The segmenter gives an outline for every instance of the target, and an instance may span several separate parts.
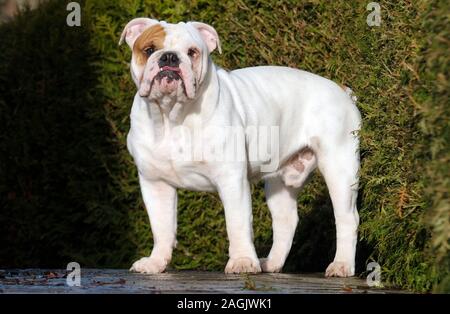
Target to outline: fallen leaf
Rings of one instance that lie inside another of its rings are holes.
[[[347,292],[352,292],[353,289],[351,287],[347,286],[343,286],[342,290],[346,291]]]
[[[56,274],[52,272],[48,272],[50,273],[45,274],[45,276],[47,279],[51,279],[58,278],[60,277]]]

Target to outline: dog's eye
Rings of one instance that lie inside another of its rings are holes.
[[[148,56],[149,56],[155,52],[155,50],[153,46],[149,47],[148,47],[144,49],[145,54]]]
[[[197,56],[198,52],[195,48],[190,48],[188,51],[188,56],[192,58],[196,56]]]

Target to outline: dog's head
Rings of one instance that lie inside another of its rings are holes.
[[[216,49],[221,50],[218,35],[212,26],[198,22],[192,22],[172,24],[147,18],[136,18],[129,22],[123,30],[119,44],[125,40],[132,51],[131,68],[132,77],[138,89],[139,95],[154,100],[159,100],[165,97],[181,102],[195,98],[208,70],[208,64],[209,54]]]

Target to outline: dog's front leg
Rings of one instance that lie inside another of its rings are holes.
[[[240,174],[234,175],[229,173],[222,176],[216,181],[219,194],[223,204],[225,212],[226,225],[229,242],[229,260],[225,269],[225,273],[254,273],[261,272],[259,261],[257,257],[253,242],[252,217],[251,196],[250,185],[245,174]]]
[[[148,180],[140,175],[139,178],[142,195],[150,220],[154,243],[153,249],[149,257],[144,257],[134,263],[130,270],[143,273],[160,273],[164,271],[171,259],[173,249],[176,243],[177,215],[176,217],[177,197],[176,189],[162,181],[154,181]]]

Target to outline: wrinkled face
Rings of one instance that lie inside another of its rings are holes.
[[[140,96],[157,101],[167,99],[182,102],[195,98],[207,72],[209,55],[216,47],[220,48],[216,31],[209,25],[197,22],[193,22],[174,24],[143,18],[137,18],[128,23],[123,32],[121,42],[124,38],[132,50],[131,71],[133,79],[136,84]]]

